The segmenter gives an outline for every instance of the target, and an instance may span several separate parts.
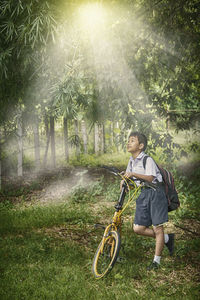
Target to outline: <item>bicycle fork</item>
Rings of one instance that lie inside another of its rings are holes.
[[[120,236],[121,234],[121,223],[122,225],[121,216],[121,210],[117,211],[116,211],[113,217],[112,222],[112,223],[107,226],[104,232],[103,239],[102,237],[102,242],[100,250],[101,255],[103,253],[104,247],[106,241],[109,237],[109,233],[111,230],[116,231],[119,229]],[[110,243],[113,248],[112,242],[112,240]]]

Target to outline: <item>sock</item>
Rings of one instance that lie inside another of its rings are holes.
[[[159,264],[160,264],[160,262],[161,256],[159,256],[155,255],[154,258],[154,260],[153,261]]]
[[[169,235],[168,234],[164,234],[164,239],[165,245],[169,240]]]

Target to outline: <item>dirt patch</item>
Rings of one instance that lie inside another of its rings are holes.
[[[109,174],[105,169],[101,168],[68,167],[70,168],[60,168],[53,170],[47,170],[40,174],[28,175],[21,178],[17,180],[14,178],[7,178],[6,183],[4,180],[4,188],[0,195],[0,202],[7,200],[13,203],[19,203],[23,201],[28,202],[35,201],[45,203],[54,202],[58,202],[62,201],[63,197],[67,197],[72,191],[74,189],[81,186],[86,187],[91,184],[99,180],[103,176],[108,180],[113,181],[113,176]]]
[[[100,232],[93,226],[95,225],[86,225],[82,230],[78,225],[70,224],[66,225],[68,226],[55,226],[51,228],[40,229],[36,231],[39,232],[44,232],[46,235],[58,238],[59,239],[66,239],[74,242],[81,245],[83,247],[87,250],[91,249],[91,243],[95,240],[100,240],[100,236],[101,236],[102,232]]]

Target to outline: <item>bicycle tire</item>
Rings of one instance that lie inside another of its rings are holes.
[[[102,254],[101,251],[101,246],[102,248],[103,238],[99,245],[95,254],[93,261],[92,267],[92,271],[96,279],[99,279],[108,274],[112,269],[116,261],[119,254],[121,242],[120,237],[120,235],[118,231],[110,231],[107,237],[104,246]]]

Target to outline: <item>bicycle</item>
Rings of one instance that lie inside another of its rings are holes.
[[[120,195],[117,203],[115,206],[115,212],[111,222],[106,228],[100,224],[96,224],[96,228],[99,226],[105,228],[104,232],[103,237],[96,251],[93,261],[92,267],[92,271],[96,279],[100,279],[109,273],[112,269],[117,260],[120,251],[121,241],[122,214],[127,207],[129,206],[132,201],[136,199],[140,190],[145,186],[151,188],[156,189],[156,185],[140,179],[140,183],[138,187],[134,181],[139,180],[137,179],[130,178],[123,176],[117,168],[113,167],[103,166],[113,174],[122,178],[124,181]],[[129,192],[129,197],[125,206],[123,207],[125,197],[127,193],[127,189]],[[134,191],[132,195],[130,194],[130,190],[134,187]]]

